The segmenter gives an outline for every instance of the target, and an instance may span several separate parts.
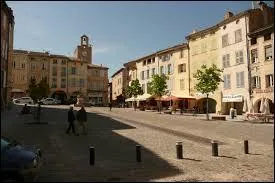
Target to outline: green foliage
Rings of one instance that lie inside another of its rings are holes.
[[[197,70],[197,71],[194,75],[194,79],[195,77],[198,81],[199,82],[195,85],[195,89],[200,92],[204,94],[210,94],[208,93],[213,92],[217,89],[220,82],[223,82],[221,78],[220,77],[222,72],[224,72],[220,69],[214,64],[210,67],[208,69],[206,65],[202,65],[201,68],[201,70]]]
[[[36,85],[36,81],[35,79],[31,79],[29,85],[27,92],[32,99],[36,100],[43,97],[47,97],[49,93],[50,89],[49,88],[49,83],[48,85],[47,80],[48,79],[44,78],[37,84]]]
[[[168,77],[164,75],[157,75],[157,74],[152,76],[152,81],[148,83],[148,93],[159,98],[164,95],[165,95],[167,87],[167,83],[166,82],[168,79]]]
[[[132,81],[130,86],[127,87],[125,91],[126,95],[132,97],[132,95],[135,99],[138,95],[142,95],[143,93],[143,91],[141,87],[138,79]]]

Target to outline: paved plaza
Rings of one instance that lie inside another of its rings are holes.
[[[114,108],[109,112],[109,108],[99,107],[86,108],[88,115],[88,135],[75,136],[66,134],[67,122],[67,113],[69,106],[43,106],[41,121],[49,124],[29,125],[25,123],[34,121],[32,115],[21,116],[15,111],[20,109],[16,106],[12,110],[1,113],[1,131],[2,135],[13,137],[25,145],[35,145],[43,151],[43,166],[36,181],[165,181],[274,181],[274,152],[272,140],[274,136],[274,124],[257,124],[227,121],[207,121],[200,116],[158,114],[157,112],[135,111],[130,108]],[[211,139],[219,141],[219,157],[211,156]],[[176,159],[176,143],[179,141],[183,142],[183,153],[184,159]],[[89,146],[95,147],[95,166],[89,166]],[[138,143],[142,148],[142,162],[138,163],[135,158],[135,148]],[[243,142],[245,138],[249,140],[249,154],[243,154]],[[80,109],[75,106],[75,110]]]

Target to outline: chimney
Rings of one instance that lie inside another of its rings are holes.
[[[263,11],[267,8],[267,4],[261,1],[259,1],[258,4],[259,5],[261,10]]]
[[[225,20],[233,16],[234,14],[231,12],[226,12],[224,16],[224,20]]]

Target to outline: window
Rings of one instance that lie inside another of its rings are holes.
[[[184,56],[184,50],[181,50],[180,53],[180,58],[183,58]]]
[[[257,44],[257,38],[252,38],[251,41],[251,45],[253,45]]]
[[[147,73],[147,77],[145,78],[149,79],[149,75],[150,77],[149,72],[149,68],[146,73]]]
[[[224,35],[222,37],[222,47],[228,46],[229,45],[228,38],[228,34]]]
[[[52,70],[52,74],[53,76],[57,76],[57,67],[53,67]]]
[[[143,61],[143,66],[147,65],[146,64],[146,60]]]
[[[185,86],[184,79],[180,79],[180,90],[184,90],[185,87],[184,84]]]
[[[100,70],[100,77],[104,77],[104,70]]]
[[[61,88],[66,88],[66,80],[67,79],[63,78],[61,80]]]
[[[31,70],[35,70],[35,64],[33,63],[31,63]]]
[[[66,64],[66,60],[62,60],[61,64],[64,65]]]
[[[270,34],[265,34],[264,37],[264,41],[271,40],[271,34],[269,33]]]
[[[253,63],[257,63],[258,61],[258,53],[257,49],[253,49],[252,51],[251,49],[251,62]]]
[[[270,87],[274,87],[274,75],[272,74],[267,75],[265,76],[266,84],[266,88]]]
[[[145,92],[145,84],[142,84],[142,90],[144,94]]]
[[[217,40],[215,39],[214,38],[211,42],[211,46],[212,50],[216,49],[217,47]]]
[[[242,51],[237,51],[235,52],[236,60],[236,64],[242,64],[244,62],[243,59],[243,51],[241,50]]]
[[[241,29],[239,29],[235,31],[235,43],[241,42],[242,40],[242,38]]]
[[[75,78],[72,78],[71,81],[71,86],[74,87],[75,87],[76,83],[76,82]]]
[[[155,68],[152,68],[151,76],[155,75]]]
[[[185,63],[183,64],[179,64],[178,67],[178,73],[186,72],[186,64]]]
[[[84,87],[84,79],[80,79],[79,81],[79,85],[80,87]]]
[[[168,64],[168,74],[172,74],[172,68],[171,64]]]
[[[148,59],[147,62],[147,64],[151,64],[151,59]]]
[[[141,74],[141,79],[144,80],[144,71],[142,71]]]
[[[55,58],[53,61],[53,64],[57,64],[57,60]]]
[[[170,54],[166,54],[165,56],[162,56],[162,61],[166,61],[170,60]],[[172,57],[172,54],[171,55]]]
[[[155,63],[155,58],[153,57],[152,59],[152,63]]]
[[[237,72],[236,75],[236,80],[237,86],[235,87],[240,88],[244,88],[244,72]]]
[[[230,56],[231,55],[227,54],[223,56],[223,68],[229,67],[230,65]]]
[[[66,67],[62,67],[61,70],[61,76],[66,76]]]
[[[57,86],[57,80],[58,79],[54,78],[52,80],[52,88],[56,88]]]
[[[148,82],[146,85],[146,93],[149,93],[150,87]]]
[[[201,52],[203,53],[207,51],[207,46],[206,42],[205,42],[201,44]]]
[[[164,67],[162,65],[160,68],[160,73],[161,75],[164,74]]]
[[[224,75],[224,89],[230,89],[231,88],[231,84],[230,75],[228,74],[229,75]]]
[[[13,62],[13,68],[15,68],[15,62]]]
[[[71,70],[71,74],[74,74],[75,76],[76,72],[76,67],[72,67]]]
[[[21,69],[22,67],[24,70],[25,66],[25,63],[22,63],[21,65]]]
[[[272,59],[272,49],[271,45],[267,45],[269,46],[265,46],[265,60],[269,61],[270,60]]]
[[[252,77],[252,88],[261,88],[261,78],[259,76],[256,76]]]

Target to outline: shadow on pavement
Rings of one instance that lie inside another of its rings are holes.
[[[158,156],[158,155],[141,145],[141,156],[142,162],[136,162],[136,146],[138,143],[118,134],[113,130],[134,130],[135,127],[124,124],[111,118],[92,113],[88,113],[88,119],[87,126],[89,135],[71,136],[65,133],[68,125],[67,120],[67,109],[43,108],[41,120],[48,122],[48,125],[24,125],[20,118],[13,122],[13,127],[8,129],[6,133],[25,145],[35,145],[42,150],[44,164],[36,181],[112,181],[116,180],[123,181],[149,181],[153,179],[157,179],[182,174],[180,170]],[[89,166],[89,146],[95,147],[95,166]],[[24,121],[33,121],[32,116],[24,118]]]

